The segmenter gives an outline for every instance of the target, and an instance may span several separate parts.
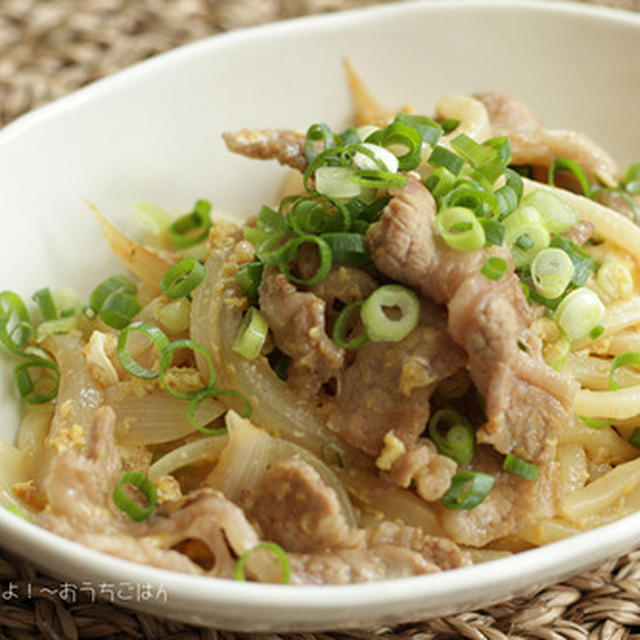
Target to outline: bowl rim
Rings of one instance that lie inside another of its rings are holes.
[[[485,563],[436,574],[358,584],[293,587],[282,585],[246,583],[174,572],[136,563],[93,550],[61,537],[11,515],[0,516],[0,532],[6,545],[19,553],[36,556],[39,549],[55,555],[59,567],[89,567],[92,575],[108,578],[123,575],[139,581],[171,586],[171,593],[197,606],[214,603],[224,606],[243,602],[248,606],[287,610],[297,607],[318,612],[343,608],[348,597],[349,608],[373,607],[423,599],[437,593],[439,598],[449,596],[459,600],[462,593],[471,599],[478,591],[498,583],[516,583],[518,578],[531,572],[537,574],[564,568],[567,572],[591,550],[596,561],[613,555],[615,547],[640,542],[640,511],[620,520],[548,545]],[[500,10],[583,17],[618,25],[637,27],[640,35],[640,14],[614,8],[551,0],[415,0],[408,2],[381,5],[322,15],[307,16],[215,35],[176,48],[135,64],[22,116],[0,129],[0,149],[34,127],[53,119],[60,114],[99,100],[114,89],[125,89],[141,76],[166,72],[167,67],[179,66],[193,57],[206,56],[233,43],[240,43],[268,35],[275,36],[291,29],[312,23],[327,28],[372,16],[376,17],[423,11],[477,11]]]

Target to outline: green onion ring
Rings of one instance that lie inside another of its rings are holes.
[[[640,367],[640,352],[633,352],[629,351],[616,355],[611,364],[609,375],[609,390],[617,390],[622,387],[615,381],[615,373],[618,368],[625,366],[629,366]]]
[[[461,466],[468,464],[473,458],[474,454],[475,436],[473,428],[465,416],[453,409],[440,409],[433,414],[428,423],[429,435],[440,453],[455,460]],[[444,436],[440,430],[440,425],[443,421],[449,426]]]
[[[548,174],[548,182],[551,186],[555,186],[555,174],[559,171],[568,171],[574,175],[583,191],[583,194],[588,198],[590,198],[590,186],[589,181],[582,167],[575,161],[569,158],[556,158],[550,166]]]
[[[166,390],[172,395],[177,398],[189,400],[193,399],[201,393],[212,388],[215,382],[215,372],[213,362],[211,356],[205,347],[189,339],[179,339],[164,346],[160,354],[159,367],[159,372],[160,378]],[[200,389],[193,391],[185,392],[176,390],[171,387],[166,379],[166,374],[172,363],[172,355],[174,351],[184,348],[191,349],[200,353],[205,359],[208,365],[209,371],[209,381]]]
[[[33,332],[29,313],[25,304],[19,295],[11,291],[3,291],[0,295],[0,341],[10,352],[20,354],[28,342]],[[14,327],[9,331],[8,326],[14,314],[17,321]],[[12,337],[16,334],[16,340]]]
[[[412,290],[399,284],[391,284],[379,287],[364,301],[361,311],[361,317],[368,338],[373,341],[385,341],[396,342],[405,338],[418,324],[420,312],[420,303],[418,298]],[[385,307],[391,308],[398,307],[400,311],[400,316],[397,320],[390,318],[384,311]]]
[[[164,275],[160,282],[160,287],[165,294],[171,298],[178,298],[187,296],[201,283],[205,276],[205,268],[200,262],[192,258],[187,258],[170,267]]]
[[[308,235],[304,235],[290,239],[279,252],[277,258],[277,263],[280,270],[290,281],[299,284],[311,286],[316,285],[323,281],[330,272],[332,265],[332,257],[331,250],[328,244],[318,236]],[[309,279],[301,279],[294,276],[291,272],[289,263],[297,257],[300,247],[306,243],[315,244],[318,249],[320,260],[320,264],[315,274]]]
[[[468,510],[474,508],[484,501],[489,494],[494,484],[495,479],[492,475],[485,473],[473,471],[462,471],[455,474],[452,479],[450,487],[441,498],[441,502],[446,508],[453,509],[463,509]]]
[[[269,330],[268,322],[256,307],[252,306],[246,310],[232,345],[232,350],[247,359],[252,360],[259,356],[265,343]]]
[[[234,573],[234,579],[245,582],[246,578],[244,568],[250,556],[255,552],[259,550],[267,550],[274,554],[281,564],[282,572],[282,584],[289,584],[291,580],[291,568],[288,556],[282,547],[275,543],[266,541],[260,543],[240,556],[237,562]]]
[[[539,474],[540,469],[538,465],[523,460],[508,453],[503,462],[503,469],[507,471],[520,476],[530,481],[535,482]]]
[[[127,515],[132,521],[139,522],[145,520],[154,512],[158,499],[156,487],[150,479],[143,473],[139,471],[131,471],[124,473],[113,492],[113,500],[116,506]],[[148,502],[148,506],[144,507],[129,497],[124,490],[124,485],[132,485],[141,491],[145,496]]]
[[[364,303],[364,299],[360,299],[352,302],[345,306],[341,311],[335,321],[332,333],[332,341],[340,348],[348,350],[354,350],[360,348],[369,341],[366,331],[363,329],[360,334],[348,341],[345,338],[351,318],[356,311],[361,309]]]
[[[127,342],[130,331],[136,331],[141,333],[148,337],[154,344],[158,352],[162,353],[163,349],[169,344],[169,340],[162,330],[152,324],[144,322],[136,322],[120,331],[116,348],[116,354],[121,364],[126,371],[135,377],[146,379],[153,379],[159,376],[159,372],[150,370],[143,367],[136,362],[127,349]]]
[[[14,370],[14,379],[20,395],[24,402],[28,404],[42,404],[53,400],[58,394],[60,379],[59,369],[57,365],[52,359],[35,356],[30,356],[29,359],[19,363]],[[34,381],[28,370],[32,368],[37,368],[53,371],[54,374],[52,378],[47,376],[48,380],[53,381],[51,390],[45,393],[40,393],[36,392],[36,385],[41,379]]]

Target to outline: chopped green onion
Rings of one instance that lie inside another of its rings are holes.
[[[287,231],[287,219],[282,215],[281,211],[277,211],[266,205],[263,205],[256,219],[256,227],[261,230],[265,231],[269,233]],[[296,199],[297,195],[292,197]]]
[[[89,304],[91,308],[108,326],[118,329],[123,329],[141,309],[141,305],[135,296],[138,287],[125,276],[119,275],[110,277],[95,288],[89,298]]]
[[[531,265],[531,277],[538,293],[546,298],[553,299],[560,297],[564,292],[571,281],[574,273],[574,266],[569,256],[562,250],[558,248],[548,248],[540,251],[535,257]]]
[[[132,520],[136,522],[142,521],[151,516],[154,511],[158,501],[157,491],[155,486],[151,480],[143,473],[139,471],[130,471],[123,474],[115,488],[113,494],[113,500],[116,506],[128,516]],[[142,505],[128,496],[124,487],[128,485],[137,488],[145,497],[147,501],[147,507]]]
[[[592,340],[596,340],[598,338],[603,334],[605,330],[603,326],[602,325],[598,325],[592,329],[589,334],[589,338]]]
[[[35,339],[38,344],[42,342],[47,336],[55,334],[64,334],[71,331],[77,327],[77,319],[75,315],[70,315],[68,316],[46,321],[39,324],[36,329]]]
[[[396,342],[402,340],[417,326],[420,313],[420,301],[414,292],[404,286],[396,284],[379,286],[363,303],[361,311],[361,317],[367,335],[371,341],[385,341]],[[392,318],[384,310],[394,308],[398,310],[398,318]]]
[[[472,509],[482,503],[489,494],[494,484],[495,479],[492,475],[485,473],[473,471],[461,471],[454,475],[449,488],[442,497],[441,501],[446,508],[453,509]]]
[[[283,247],[283,243],[288,236],[285,232],[277,232],[268,236],[255,247],[255,257],[266,266],[275,266],[277,262]]]
[[[463,181],[462,184],[458,184],[441,199],[441,208],[465,207],[472,210],[477,217],[485,217],[491,210],[497,211],[498,207],[498,203],[494,194],[477,188],[467,181]]]
[[[505,236],[506,230],[505,225],[497,220],[486,218],[480,218],[479,221],[483,228],[487,245],[493,245],[498,246],[502,244]]]
[[[336,232],[334,233],[326,233],[320,236],[329,246],[332,254],[332,264],[358,265],[364,265],[371,261],[364,234],[355,233]]]
[[[353,174],[352,181],[356,184],[366,188],[382,189],[385,188],[400,188],[406,186],[408,180],[407,176],[395,173],[379,171],[363,170]]]
[[[45,357],[32,356],[16,365],[14,372],[14,380],[18,389],[19,394],[25,403],[32,404],[42,404],[51,401],[57,396],[59,387],[60,377],[58,366],[54,361]],[[34,380],[31,376],[29,370],[34,369],[41,374]]]
[[[187,296],[201,283],[205,276],[205,268],[201,263],[193,259],[184,259],[179,262],[167,270],[160,282],[160,287],[165,294],[171,298],[178,298]]]
[[[32,299],[38,304],[44,321],[54,320],[59,317],[54,300],[50,289],[47,287],[37,291],[32,295]]]
[[[189,339],[181,339],[165,345],[160,354],[159,367],[159,374],[165,388],[170,394],[177,398],[184,399],[192,399],[200,393],[213,387],[215,380],[215,372],[213,362],[207,349],[203,346]],[[180,391],[172,388],[167,381],[166,374],[172,363],[174,351],[186,348],[198,352],[204,357],[208,365],[209,373],[209,381],[201,388],[194,391]]]
[[[605,308],[596,293],[584,286],[571,292],[561,301],[556,310],[554,316],[558,325],[572,341],[585,336],[601,321],[605,313]]]
[[[287,553],[278,544],[271,542],[262,542],[240,556],[235,567],[234,576],[236,580],[242,581],[246,581],[245,570],[245,566],[251,555],[257,551],[262,550],[267,550],[274,554],[280,563],[282,571],[282,584],[289,584],[291,580],[291,567]]]
[[[439,202],[452,189],[457,177],[443,166],[440,166],[435,168],[424,181],[424,185],[432,194],[435,199]]]
[[[640,163],[635,163],[627,167],[625,171],[625,176],[622,184],[627,192],[634,195],[640,195]]]
[[[459,174],[464,164],[464,159],[445,147],[437,145],[433,149],[428,159],[428,163],[436,167],[445,167],[451,174],[455,175]]]
[[[347,209],[350,211],[354,219],[365,221],[369,223],[373,223],[379,219],[382,212],[390,200],[390,197],[385,196],[377,198],[368,204],[358,199],[353,199],[346,204]]]
[[[449,209],[445,209],[439,212],[436,217],[435,224],[436,229],[446,243],[448,245],[454,249],[465,251],[474,250],[478,249],[485,245],[486,237],[482,226],[474,214],[470,209],[463,207],[454,207]]]
[[[155,317],[161,324],[165,328],[172,333],[176,334],[185,332],[189,329],[190,323],[191,302],[186,298],[178,298],[168,303],[161,306],[155,312]]]
[[[612,425],[615,421],[611,419],[599,419],[579,416],[580,420],[588,427],[597,430],[601,430],[608,427]]]
[[[325,166],[317,169],[315,173],[315,183],[317,191],[322,194],[335,198],[350,198],[359,196],[362,191],[362,187],[355,183],[352,178],[355,174],[354,170],[348,167],[337,167]]]
[[[212,398],[213,397],[218,397],[222,395],[230,396],[238,399],[243,403],[243,408],[242,417],[246,419],[250,419],[252,411],[250,404],[246,397],[240,393],[234,390],[225,388],[210,388]]]
[[[353,166],[362,171],[380,171],[392,173],[397,173],[399,166],[399,160],[393,152],[380,145],[367,142],[357,146],[357,150],[353,158]]]
[[[280,270],[292,282],[299,284],[311,286],[318,284],[324,280],[331,270],[332,262],[332,254],[328,243],[319,237],[311,235],[304,235],[290,239],[282,248],[277,256],[277,263]],[[302,279],[295,276],[292,272],[290,266],[290,262],[295,260],[301,247],[304,244],[315,244],[318,250],[319,260],[319,265],[315,274],[311,277],[307,279]]]
[[[506,261],[502,258],[494,256],[490,256],[485,262],[481,269],[481,273],[490,280],[498,281],[506,273],[508,266]]]
[[[365,300],[355,300],[343,308],[335,321],[332,333],[332,338],[335,344],[340,348],[348,350],[353,350],[362,347],[369,339],[364,329],[355,337],[347,341],[347,335],[351,327],[353,317],[358,310],[363,306]]]
[[[540,215],[545,226],[550,233],[560,233],[575,225],[578,221],[578,216],[572,207],[556,195],[547,191],[540,189],[535,189],[522,198],[522,206],[533,206]]]
[[[481,145],[494,151],[500,163],[504,169],[499,173],[503,173],[506,167],[511,161],[513,156],[512,147],[508,137],[504,136],[499,136],[484,141]]]
[[[491,150],[478,143],[466,134],[462,133],[452,140],[450,144],[453,150],[470,163],[473,167],[477,167],[492,159],[496,155]]]
[[[450,409],[440,409],[433,414],[428,422],[429,435],[440,453],[453,459],[461,466],[469,463],[473,458],[474,454],[475,436],[473,428],[465,416],[457,411]],[[447,426],[444,436],[441,430],[442,422]]]
[[[259,292],[258,292],[261,281],[264,268],[264,264],[261,262],[252,262],[241,265],[236,274],[236,281],[249,299],[254,300],[258,298]]]
[[[28,514],[17,506],[14,502],[9,502],[4,505],[5,509],[10,512],[19,517],[29,522],[34,522],[33,518]]]
[[[561,249],[569,256],[574,266],[574,273],[570,282],[577,287],[583,286],[588,279],[591,273],[597,267],[598,262],[578,245],[572,241],[560,235],[556,235],[551,238],[550,246]]]
[[[536,464],[528,462],[516,457],[508,453],[503,462],[503,469],[509,472],[513,473],[533,482],[536,482],[540,469]]]
[[[497,200],[497,212],[500,218],[504,218],[515,210],[519,203],[517,192],[511,187],[505,184],[504,186],[496,190],[494,194]]]
[[[445,134],[449,134],[453,132],[460,124],[460,120],[452,118],[448,118],[443,120],[440,124]]]
[[[515,193],[519,202],[523,197],[524,185],[521,175],[516,171],[512,169],[508,168],[504,171],[505,179],[505,186],[511,188]]]
[[[628,366],[640,367],[640,352],[625,352],[615,356],[611,364],[609,375],[609,390],[616,390],[621,388],[615,379],[615,373],[619,367]]]
[[[333,133],[326,123],[318,123],[310,126],[307,130],[305,144],[305,156],[308,164],[311,164],[315,160],[318,155],[315,142],[323,141],[323,151],[326,151],[335,146],[335,139]]]
[[[171,221],[169,213],[158,205],[148,201],[143,200],[135,204],[133,208],[133,212],[136,216],[141,224],[151,233],[156,236],[163,232],[170,225]]]
[[[640,427],[636,427],[629,438],[629,444],[630,444],[635,447],[640,449]]]
[[[555,176],[558,171],[568,171],[576,178],[585,196],[590,198],[590,186],[589,181],[582,167],[575,161],[569,158],[556,158],[550,166],[548,174],[548,181],[550,185],[555,186]]]
[[[399,146],[407,148],[407,152],[397,158],[398,162],[398,169],[401,171],[409,171],[416,168],[419,164],[421,159],[421,154],[422,140],[421,133],[415,128],[400,121],[396,120],[385,128],[371,134],[368,138],[368,143],[376,144],[387,148],[390,146]]]
[[[344,228],[348,228],[350,221],[350,215],[347,208],[346,214],[341,207],[338,211],[339,216],[335,216],[330,214],[328,209],[329,203],[326,199],[320,199],[316,197],[300,196],[294,199],[289,210],[286,215],[286,220],[295,233],[302,235],[310,234],[315,235],[329,230],[334,226],[340,226]]]
[[[226,427],[222,427],[217,429],[212,429],[198,423],[195,416],[198,407],[202,401],[213,396],[216,391],[213,389],[207,389],[199,393],[192,399],[187,410],[187,417],[191,425],[200,432],[213,436],[222,435],[226,434],[228,431]]]
[[[535,208],[528,206],[522,206],[504,219],[505,229],[505,242],[511,251],[515,265],[519,267],[530,263],[539,251],[549,246],[550,240],[549,233],[544,225],[540,215]]]
[[[394,121],[399,122],[412,127],[417,130],[421,137],[422,141],[432,146],[436,144],[445,130],[444,123],[439,124],[427,116],[410,114],[400,112],[396,114]],[[459,121],[451,120],[447,120],[448,126],[453,125],[453,128],[458,127]]]
[[[33,331],[30,318],[29,313],[25,304],[19,295],[11,291],[3,291],[0,295],[0,341],[6,349],[14,353],[20,353],[29,341]]]
[[[151,340],[159,353],[169,344],[169,340],[162,330],[152,324],[144,322],[135,322],[120,331],[116,348],[116,354],[121,364],[126,371],[135,377],[147,379],[153,379],[159,376],[159,371],[153,371],[145,368],[138,364],[130,353],[127,347],[128,338],[131,331],[135,331],[141,333]]]
[[[280,352],[277,359],[273,365],[273,369],[280,380],[286,381],[288,378],[288,369],[291,362],[291,358],[284,353]]]
[[[182,248],[186,248],[198,244],[207,238],[212,223],[210,218],[211,204],[205,200],[198,200],[196,203],[192,212],[181,217],[172,223],[168,228],[169,235],[175,247]]]
[[[344,469],[345,466],[343,460],[341,452],[337,445],[333,442],[329,441],[324,441],[321,445],[320,449],[322,458],[326,461],[326,455],[325,453],[327,449],[331,450],[334,454],[336,459],[337,464],[340,469]]]
[[[269,328],[267,321],[258,309],[252,306],[248,308],[238,329],[236,336],[232,345],[232,350],[247,359],[252,360],[259,356],[266,340],[268,334]]]

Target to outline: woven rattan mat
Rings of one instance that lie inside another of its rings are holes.
[[[178,45],[224,31],[307,14],[341,10],[379,3],[384,0],[0,0],[0,126],[25,112],[103,76]],[[620,640],[640,637],[640,550],[604,564],[597,570],[487,609],[433,620],[424,623],[351,632],[262,636],[264,640],[326,640],[371,638],[427,640],[461,638],[479,640],[525,639],[585,639]],[[25,561],[0,551],[0,638],[144,638],[182,640],[201,638],[237,639],[249,636],[193,627],[132,612],[108,602],[93,602],[89,593],[76,599],[62,597],[60,581],[39,573]],[[640,0],[610,0],[601,4],[640,11]]]

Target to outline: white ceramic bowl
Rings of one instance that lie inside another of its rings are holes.
[[[219,134],[224,130],[245,127],[306,127],[310,122],[325,121],[338,128],[347,122],[352,108],[341,63],[342,56],[348,56],[381,100],[391,108],[410,101],[426,113],[443,93],[495,89],[521,96],[549,125],[582,129],[607,147],[622,164],[640,159],[640,64],[640,16],[577,4],[456,1],[394,4],[368,10],[297,20],[220,36],[176,50],[100,82],[17,121],[0,132],[0,290],[13,289],[27,295],[41,286],[71,284],[87,294],[92,284],[117,268],[82,200],[91,200],[124,224],[132,204],[143,197],[178,210],[206,197],[219,207],[249,214],[274,196],[281,169],[274,164],[251,161],[227,153]],[[247,584],[177,574],[133,564],[85,549],[0,511],[0,542],[48,570],[82,589],[123,596],[122,604],[193,623],[238,630],[312,630],[415,620],[481,606],[585,569],[640,542],[640,514],[563,542],[490,563],[442,574],[373,584],[321,588]],[[7,363],[0,372],[1,438],[13,439],[20,413]]]

